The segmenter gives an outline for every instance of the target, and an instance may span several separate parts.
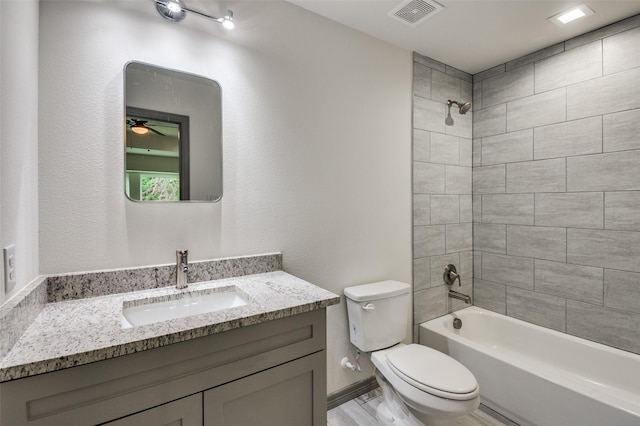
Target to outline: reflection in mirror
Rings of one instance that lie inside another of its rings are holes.
[[[190,200],[189,184],[190,180],[189,157],[189,117],[132,107],[128,107],[126,119],[127,124],[126,147],[126,181],[125,190],[128,197],[135,200],[146,201],[171,201]]]
[[[221,91],[217,82],[201,77],[140,63],[132,62],[127,64],[125,71],[125,193],[130,200],[141,201],[218,201],[222,195]]]

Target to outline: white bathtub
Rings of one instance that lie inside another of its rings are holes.
[[[476,307],[469,308],[420,324],[420,343],[434,348],[448,354],[462,363],[476,376],[480,386],[482,403],[521,425],[558,426],[607,426],[640,425],[640,356],[524,322]],[[453,317],[462,319],[462,327],[459,331],[453,328]]]

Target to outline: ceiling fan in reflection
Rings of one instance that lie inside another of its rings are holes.
[[[156,124],[152,124],[148,125],[149,120],[144,120],[131,118],[127,118],[127,125],[131,130],[134,133],[138,135],[147,135],[150,131],[157,134],[161,136],[166,136],[165,134],[155,129],[154,127],[170,127],[168,126],[164,126]]]

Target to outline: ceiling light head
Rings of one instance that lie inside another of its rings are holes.
[[[215,21],[223,25],[224,28],[230,30],[235,28],[233,13],[231,10],[227,10],[224,16],[220,18],[188,8],[185,4],[183,0],[155,0],[156,8],[162,17],[172,22],[178,22],[184,19],[187,11]]]
[[[594,11],[584,4],[580,4],[580,5],[564,11],[549,18],[548,20],[561,27],[580,18],[591,15],[595,13]]]
[[[138,135],[147,135],[149,132],[149,128],[148,128],[142,124],[137,124],[131,127],[132,132]]]
[[[222,24],[225,29],[230,30],[234,29],[235,28],[235,24],[233,20],[233,13],[231,10],[227,10],[226,14],[225,15],[223,19],[222,17]]]
[[[180,22],[185,18],[186,14],[186,9],[183,0],[155,0],[156,4],[156,8],[160,15],[166,19],[172,22]]]

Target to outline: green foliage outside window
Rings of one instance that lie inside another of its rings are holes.
[[[180,186],[178,177],[160,176],[141,176],[141,200],[146,201],[180,201]]]

